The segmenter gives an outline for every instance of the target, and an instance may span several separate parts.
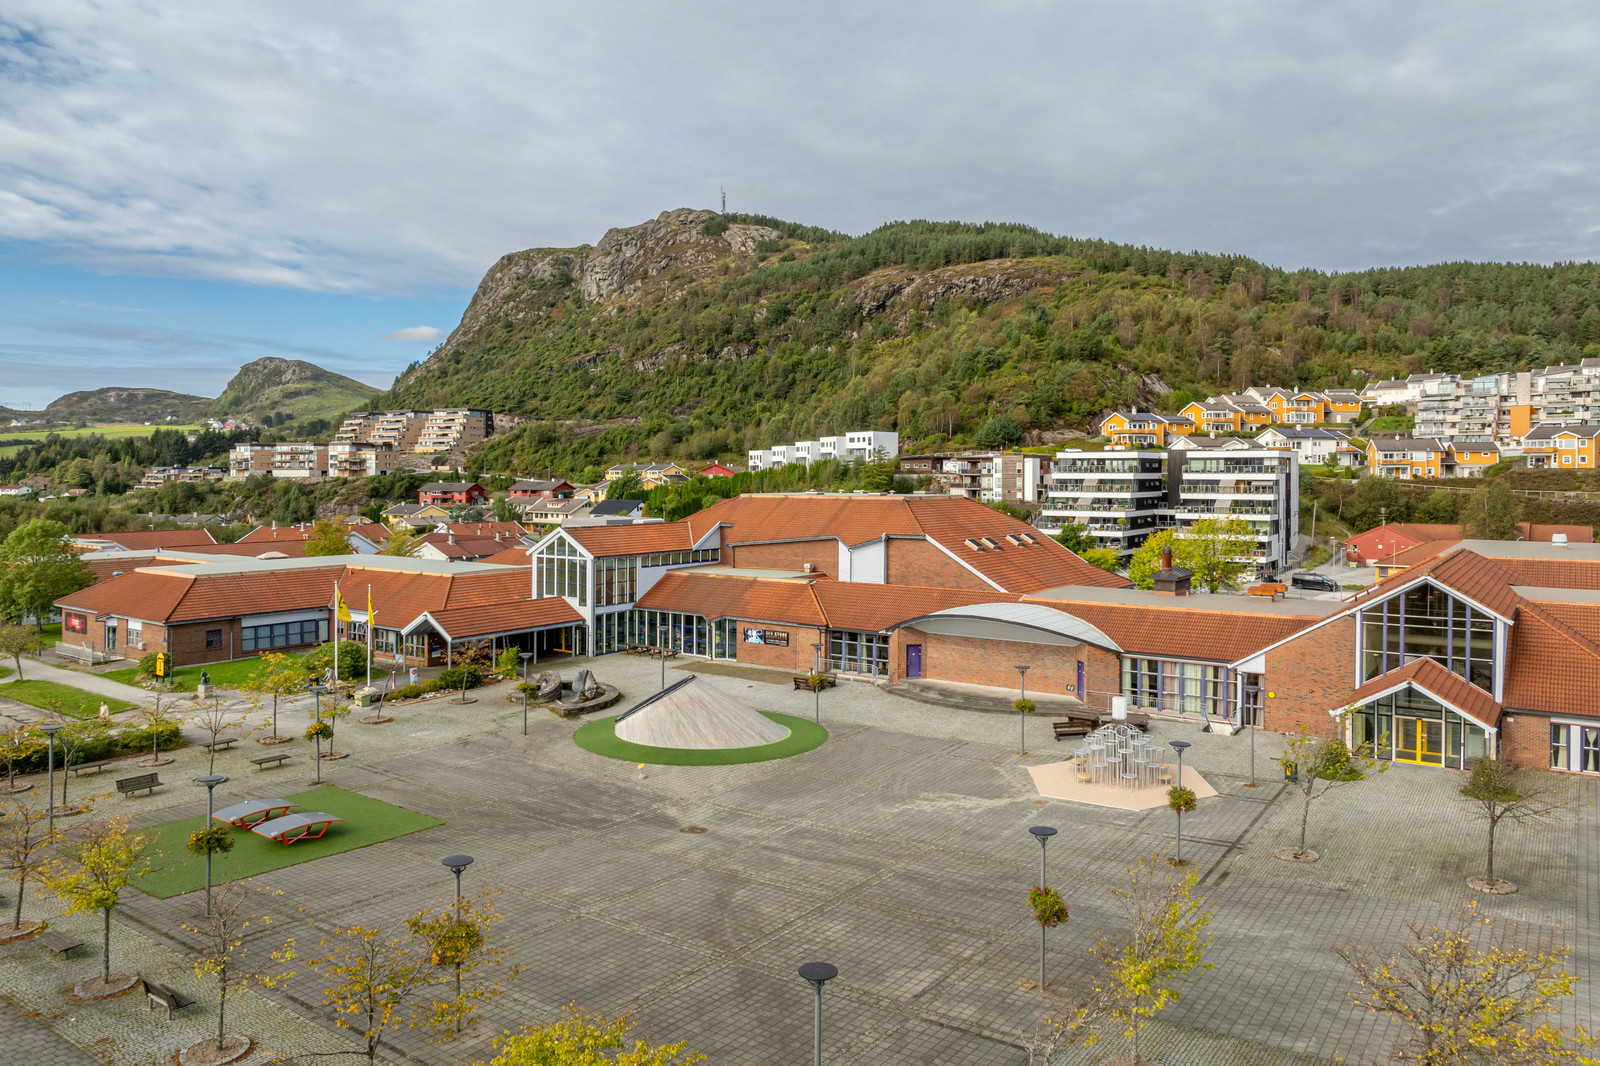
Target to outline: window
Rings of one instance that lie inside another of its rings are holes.
[[[1123,676],[1122,692],[1133,706],[1185,713],[1224,716],[1228,713],[1227,668],[1223,666],[1191,662],[1126,657],[1122,660]]]
[[[887,676],[889,672],[889,648],[890,638],[884,634],[836,630],[829,633],[829,667],[842,672],[866,674],[874,676]]]
[[[326,619],[308,619],[285,623],[243,627],[241,631],[241,650],[246,652],[259,651],[324,642],[328,637],[328,624]]]
[[[1600,774],[1600,727],[1557,722],[1550,725],[1550,768],[1561,770],[1568,770],[1591,774]]]
[[[1362,678],[1365,682],[1421,657],[1428,657],[1485,691],[1493,691],[1494,663],[1494,619],[1427,582],[1419,582],[1402,593],[1362,612]]]
[[[546,545],[535,558],[536,597],[561,596],[575,599],[579,606],[587,606],[588,561],[574,545],[563,537],[557,537]]]
[[[207,649],[218,649],[222,647],[223,637],[223,631],[220,629],[210,629],[206,630],[205,645]]]

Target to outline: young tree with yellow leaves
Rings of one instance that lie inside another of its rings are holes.
[[[369,1062],[374,1062],[385,1037],[391,1032],[414,1027],[427,989],[441,978],[437,969],[429,963],[425,947],[411,938],[392,937],[379,930],[363,926],[335,927],[331,938],[323,939],[318,946],[321,954],[304,959],[307,965],[332,983],[323,989],[323,1005],[333,1007],[335,1025],[361,1038]]]
[[[8,926],[0,926],[0,936],[22,932],[22,913],[24,893],[28,877],[43,865],[45,849],[55,840],[49,828],[49,812],[43,807],[36,807],[20,799],[12,799],[0,816],[0,858],[4,859],[16,884],[16,896],[12,921]]]
[[[278,712],[280,699],[292,695],[304,693],[308,688],[306,670],[288,656],[281,653],[266,653],[260,656],[261,666],[251,674],[246,684],[252,691],[271,697],[273,719],[272,734],[259,740],[262,744],[279,744],[293,739],[278,733]]]
[[[1298,848],[1280,851],[1279,857],[1298,862],[1316,861],[1320,856],[1306,848],[1309,813],[1313,801],[1337,786],[1363,780],[1367,772],[1375,767],[1380,774],[1388,769],[1387,763],[1365,757],[1362,752],[1351,750],[1340,736],[1322,737],[1301,733],[1288,741],[1280,759],[1293,785],[1301,792],[1302,810]]]
[[[501,981],[487,979],[489,974],[500,969],[509,956],[508,950],[489,941],[492,927],[502,920],[494,902],[501,893],[486,886],[474,896],[454,900],[443,908],[423,910],[405,921],[409,932],[427,947],[430,964],[454,969],[454,993],[447,998],[434,996],[421,1025],[439,1034],[458,1034],[475,1023],[478,1004],[498,997],[506,991]],[[521,967],[508,965],[505,976],[514,980]]]
[[[15,760],[29,758],[43,747],[43,742],[30,724],[21,722],[13,722],[0,732],[0,757],[5,758],[7,769],[6,784],[2,792],[12,794],[29,791],[33,786],[29,784],[18,785],[14,779]]]
[[[248,1038],[226,1036],[226,1005],[230,990],[240,994],[252,986],[271,988],[293,976],[293,972],[269,972],[255,965],[245,935],[252,925],[269,925],[271,916],[252,913],[250,905],[258,892],[247,879],[230,883],[216,893],[209,915],[184,928],[200,938],[193,962],[196,976],[202,980],[215,979],[218,993],[217,1008],[217,1029],[214,1045],[217,1059],[248,1047]],[[272,964],[284,964],[295,958],[292,938],[282,948],[265,957]],[[272,965],[272,971],[278,971],[278,965]]]
[[[1397,1061],[1425,1066],[1561,1066],[1597,1063],[1594,1036],[1582,1028],[1569,1032],[1559,1026],[1559,1001],[1572,995],[1576,979],[1564,969],[1570,950],[1548,934],[1538,934],[1529,947],[1518,927],[1496,928],[1493,919],[1479,915],[1476,902],[1467,902],[1440,924],[1411,923],[1406,943],[1398,954],[1385,956],[1369,946],[1341,945],[1334,949],[1353,969],[1368,1009],[1394,1017],[1408,1032],[1394,1050]]]
[[[496,1055],[486,1066],[545,1066],[554,1062],[567,1066],[686,1066],[703,1061],[706,1056],[687,1050],[687,1042],[652,1046],[639,1039],[629,1044],[628,1035],[634,1024],[628,1014],[614,1018],[587,1014],[570,1005],[560,1020],[544,1025],[526,1027],[516,1034],[507,1033],[495,1039]],[[605,1053],[618,1050],[614,1056]]]
[[[128,833],[126,817],[88,823],[75,831],[61,858],[50,863],[42,872],[43,883],[67,903],[68,913],[101,912],[103,920],[103,950],[101,980],[106,987],[111,985],[110,950],[110,924],[112,913],[119,904],[122,892],[149,869],[147,858],[150,842],[145,836]]]

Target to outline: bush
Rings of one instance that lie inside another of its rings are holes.
[[[521,662],[517,648],[506,648],[500,653],[497,663],[498,672],[509,677],[517,675]]]
[[[364,644],[348,640],[338,642],[339,680],[354,680],[364,678],[367,670],[367,650]],[[321,645],[304,656],[302,664],[307,673],[315,673],[320,677],[328,667],[333,666],[334,644],[330,642]]]
[[[158,653],[152,652],[146,654],[139,659],[137,666],[136,677],[141,679],[156,678],[156,664]]]
[[[483,678],[482,673],[477,667],[468,667],[447,669],[440,674],[438,680],[438,687],[446,689],[460,689],[464,687],[470,689],[478,687],[482,684]]]
[[[426,694],[438,691],[445,686],[437,679],[430,679],[422,682],[420,686],[422,693]]]
[[[409,684],[398,689],[392,694],[393,698],[403,700],[414,699],[419,697],[424,693],[420,684]]]
[[[80,750],[75,764],[130,754],[149,754],[154,747],[160,750],[172,750],[184,745],[180,727],[175,723],[168,723],[158,726],[155,738],[149,728],[124,728],[108,730],[97,722],[67,725],[63,732],[84,732],[91,735]],[[42,741],[32,753],[16,758],[15,773],[43,773],[47,767],[47,751]],[[59,767],[61,760],[58,736],[56,763]]]

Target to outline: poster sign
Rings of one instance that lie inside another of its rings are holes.
[[[789,643],[789,636],[787,632],[756,628],[744,628],[743,633],[743,643],[762,644],[787,647]]]
[[[87,617],[82,614],[68,612],[63,615],[63,624],[66,632],[82,634],[87,632]]]

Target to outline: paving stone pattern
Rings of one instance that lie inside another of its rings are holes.
[[[835,962],[842,974],[825,991],[826,1061],[837,1064],[1023,1063],[1036,1020],[1037,931],[1024,899],[1038,872],[1038,848],[1026,827],[1045,822],[1061,829],[1049,850],[1049,878],[1071,906],[1071,922],[1049,933],[1050,980],[1070,985],[1094,979],[1088,945],[1119,928],[1109,889],[1125,881],[1127,865],[1171,844],[1174,816],[1038,801],[1026,766],[1070,755],[1072,742],[1052,743],[1044,722],[1030,723],[1030,754],[1018,757],[1015,717],[931,707],[850,682],[822,694],[822,717],[833,736],[820,750],[786,760],[732,767],[637,767],[580,751],[569,739],[577,725],[536,710],[524,739],[520,708],[489,689],[466,707],[441,702],[398,708],[390,726],[341,725],[339,747],[352,757],[323,767],[328,781],[447,820],[444,826],[265,875],[278,921],[263,938],[291,930],[303,946],[333,923],[394,927],[411,911],[445,900],[454,884],[439,857],[460,851],[477,857],[463,883],[501,888],[499,938],[525,968],[473,1039],[437,1046],[410,1032],[397,1039],[396,1061],[438,1064],[487,1060],[495,1032],[555,1017],[564,1005],[636,1014],[641,1037],[687,1041],[719,1064],[808,1062],[812,993],[794,969],[812,958]],[[1280,780],[1277,737],[1257,738],[1257,788],[1246,788],[1248,740],[1201,734],[1192,725],[1156,723],[1158,737],[1193,741],[1186,759],[1220,790],[1184,820],[1184,850],[1216,910],[1210,971],[1196,976],[1143,1041],[1147,1055],[1174,1066],[1385,1062],[1395,1030],[1351,1001],[1354,984],[1330,947],[1347,939],[1397,944],[1408,921],[1432,920],[1466,895],[1462,880],[1480,868],[1483,833],[1456,794],[1461,775],[1403,767],[1334,791],[1313,806],[1310,843],[1327,857],[1310,868],[1278,862],[1271,851],[1296,842],[1300,808]],[[1552,932],[1572,948],[1580,986],[1570,1019],[1594,1023],[1596,817],[1586,807],[1560,823],[1504,830],[1496,867],[1524,885],[1518,896],[1482,899],[1482,910]],[[282,992],[256,996],[286,1047],[340,1046],[313,977],[299,976]],[[254,750],[219,753],[217,803],[299,790],[311,779],[307,743],[296,741],[293,765],[264,773],[247,767]],[[129,931],[168,953],[170,973],[182,968],[183,922],[198,906],[193,895],[162,901],[137,896],[124,909]],[[204,791],[186,783],[204,761],[188,751],[162,776],[175,783],[150,798],[105,805],[151,825],[203,808]],[[705,679],[763,709],[810,715],[813,695],[737,676]],[[618,654],[589,664],[632,701],[656,690],[659,664]],[[1089,1064],[1126,1049],[1118,1036],[1062,1061]],[[284,733],[303,730],[304,709],[283,709]],[[1572,783],[1591,802],[1595,782]]]

